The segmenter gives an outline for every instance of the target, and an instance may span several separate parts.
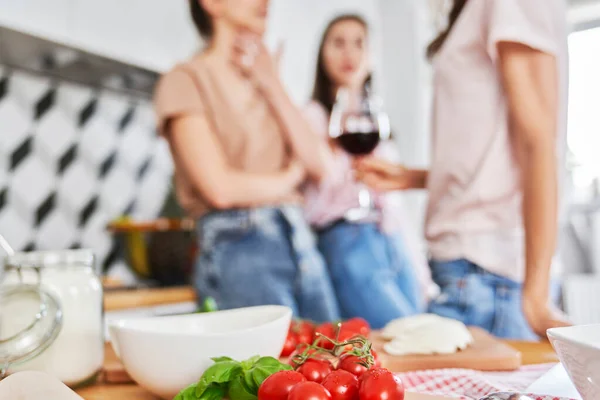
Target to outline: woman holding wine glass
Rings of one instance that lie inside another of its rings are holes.
[[[276,60],[269,54],[262,43],[268,12],[269,0],[189,0],[191,16],[206,46],[203,51],[165,74],[157,86],[155,100],[160,132],[169,142],[175,165],[175,177],[178,199],[189,215],[196,218],[200,253],[197,260],[194,281],[200,300],[212,296],[220,309],[273,304],[289,306],[296,316],[322,322],[339,319],[338,306],[327,270],[302,211],[300,187],[307,174],[317,179],[327,171],[330,150],[313,136],[305,135],[311,129],[300,111],[291,101],[278,77]]]
[[[425,231],[429,244],[433,277],[443,292],[430,304],[430,311],[484,328],[499,337],[519,339],[537,339],[537,335],[544,337],[547,329],[566,324],[564,316],[552,305],[550,291],[550,271],[556,247],[560,163],[566,132],[567,73],[566,10],[563,0],[453,0],[448,26],[427,49],[434,68],[434,95],[432,164],[428,171],[411,169],[373,158],[360,160],[357,171],[366,183],[379,190],[428,188],[429,196]]]
[[[309,220],[317,232],[319,247],[328,264],[343,317],[363,316],[374,328],[380,328],[392,319],[422,312],[425,299],[423,295],[427,280],[426,260],[420,255],[414,243],[400,228],[407,225],[402,213],[402,204],[395,195],[381,195],[371,192],[353,178],[352,159],[372,153],[382,156],[395,157],[393,145],[386,140],[389,136],[389,124],[378,100],[372,94],[370,83],[367,22],[358,15],[342,15],[331,22],[326,29],[319,49],[316,76],[312,101],[306,109],[306,114],[315,131],[331,146],[334,155],[333,166],[319,183],[311,182],[306,186],[305,209]],[[422,274],[422,286],[417,277],[419,270]]]

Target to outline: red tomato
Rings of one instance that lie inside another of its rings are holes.
[[[288,333],[280,356],[283,357],[288,357],[295,350],[298,344],[298,338],[296,334],[290,330]]]
[[[295,356],[303,353],[306,349],[307,345],[305,344],[299,344],[295,351],[290,355],[289,361],[289,365],[296,367],[295,363],[294,362],[294,358]],[[313,357],[318,358],[317,351],[316,349],[311,349],[308,351],[308,355]]]
[[[359,334],[349,327],[343,324],[340,329],[338,337],[338,341],[342,342],[350,339],[355,336],[359,335]]]
[[[300,344],[310,344],[312,345],[314,339],[314,335],[312,332],[302,331],[298,331],[300,332],[296,333],[299,345]]]
[[[344,370],[349,372],[358,377],[360,377],[368,369],[360,363],[363,361],[358,357],[353,355],[346,354],[341,357],[339,363],[337,367],[338,370]]]
[[[322,383],[323,387],[329,391],[332,397],[332,400],[358,400],[359,383],[357,377],[348,371],[342,370],[337,370],[328,375]]]
[[[335,329],[332,323],[327,323],[319,325],[316,329],[314,333],[320,333],[328,338],[335,339]],[[321,338],[318,343],[319,346],[328,349],[333,349],[334,345],[330,342]]]
[[[373,373],[377,371],[381,371],[381,373],[388,371],[387,369],[378,367],[373,367],[364,372],[359,378],[359,385],[361,385],[364,380]]]
[[[303,343],[312,344],[314,338],[315,328],[313,324],[308,321],[293,321],[292,324],[292,330],[298,335],[299,339],[299,343]]]
[[[353,318],[348,320],[344,322],[342,326],[356,334],[368,337],[371,331],[370,326],[367,321],[362,318],[356,317],[358,318]]]
[[[404,387],[400,379],[387,370],[382,368],[378,368],[366,374],[364,378],[360,380],[359,394],[360,400],[404,400]]]
[[[305,377],[301,374],[295,371],[280,371],[268,377],[261,385],[258,392],[258,400],[287,400],[289,394],[293,387],[302,382],[306,381]]]
[[[313,382],[304,382],[300,383],[293,387],[288,396],[288,400],[332,400],[332,396],[324,387],[317,383]],[[262,400],[260,396],[258,400]]]
[[[332,372],[332,367],[330,362],[326,360],[309,359],[296,370],[300,373],[309,381],[320,383]]]

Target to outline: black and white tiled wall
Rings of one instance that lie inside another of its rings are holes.
[[[170,189],[172,172],[172,163],[166,143],[156,135],[151,104],[147,100],[137,99],[75,85],[4,68],[0,64],[0,233],[18,250],[42,250],[86,247],[93,249],[106,270],[117,263],[118,253],[116,243],[106,229],[107,223],[125,214],[137,219],[149,219],[157,216]]]

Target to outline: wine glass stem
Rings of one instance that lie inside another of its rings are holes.
[[[360,207],[364,209],[371,209],[373,206],[372,198],[371,194],[369,190],[363,183],[359,183],[360,187],[359,194],[358,193]]]

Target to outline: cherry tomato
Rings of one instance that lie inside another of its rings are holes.
[[[373,373],[380,371],[380,373],[382,373],[389,370],[386,370],[388,369],[377,367],[372,367],[363,373],[359,378],[359,387],[365,379]]]
[[[358,335],[361,335],[365,337],[368,337],[371,331],[370,326],[367,321],[362,318],[357,317],[348,320],[343,323],[342,326]]]
[[[377,368],[365,375],[364,379],[361,379],[359,389],[359,394],[360,400],[404,400],[404,387],[401,380],[386,369],[381,368]]]
[[[258,400],[287,400],[289,394],[293,387],[300,383],[305,382],[306,378],[301,374],[295,371],[280,371],[268,377],[261,385],[258,392]]]
[[[296,348],[298,344],[298,338],[296,334],[290,330],[287,335],[282,351],[280,356],[283,357],[289,357]]]
[[[335,339],[335,329],[332,323],[327,323],[319,325],[316,329],[314,333],[319,333],[331,339]],[[328,349],[333,349],[334,345],[330,342],[326,340],[322,339],[317,343],[321,347]]]
[[[338,341],[342,342],[351,339],[351,338],[360,335],[351,328],[343,324],[340,329],[338,337]]]
[[[300,331],[296,333],[299,345],[300,344],[312,344],[314,339],[314,333],[312,332],[304,331]]]
[[[362,364],[362,360],[358,357],[353,355],[346,354],[341,357],[339,363],[337,367],[338,370],[344,370],[349,372],[358,377],[359,377],[368,369]]]
[[[298,342],[303,343],[312,344],[313,340],[314,340],[315,326],[311,323],[307,321],[293,321],[291,330],[298,335]]]
[[[328,375],[322,383],[323,387],[329,391],[332,397],[332,400],[358,400],[359,382],[356,376],[349,372],[344,370],[337,370]]]
[[[288,400],[332,400],[332,396],[324,387],[317,383],[313,382],[302,382],[293,387],[288,396]],[[260,396],[258,400],[262,400]]]
[[[309,381],[320,383],[332,372],[332,367],[330,362],[326,360],[309,359],[296,370],[300,373]]]

